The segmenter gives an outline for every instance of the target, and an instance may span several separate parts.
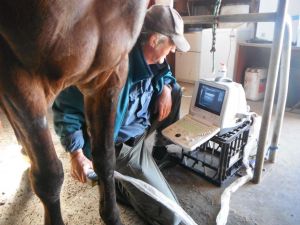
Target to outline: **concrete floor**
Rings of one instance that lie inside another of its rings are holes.
[[[261,182],[257,185],[249,183],[242,187],[232,195],[230,206],[230,212],[227,225],[293,225],[300,224],[300,196],[299,192],[300,176],[300,153],[299,149],[300,131],[300,114],[287,112],[285,116],[276,164],[265,164]],[[20,155],[20,148],[6,119],[1,111],[0,118],[2,125],[0,133],[0,225],[16,225],[43,224],[43,211],[42,206],[38,199],[31,191],[28,181],[28,165]],[[182,206],[197,224],[208,225],[215,224],[215,220],[220,208],[220,197],[226,186],[218,187],[208,182],[202,178],[179,166],[164,170],[164,174],[177,195]],[[52,117],[50,113],[49,123],[57,153],[62,161],[65,172],[65,180],[62,190],[61,198],[63,215],[66,224],[103,224],[98,215],[98,188],[75,182],[71,177],[69,171],[69,160],[68,156],[61,147],[57,137],[54,133],[52,123]],[[144,224],[131,208],[120,205],[122,222],[126,225],[140,225]],[[181,115],[187,114],[189,105],[192,86],[188,84],[182,84],[185,88],[181,111]],[[262,102],[248,102],[252,110],[258,113],[262,112]]]

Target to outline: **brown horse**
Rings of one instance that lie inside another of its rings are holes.
[[[128,54],[136,41],[142,25],[146,10],[148,0],[5,0],[1,0],[0,5],[0,103],[12,126],[19,140],[31,160],[30,178],[33,189],[43,203],[45,211],[45,224],[63,225],[60,209],[60,191],[63,180],[63,170],[61,162],[57,157],[46,120],[47,108],[61,90],[71,85],[76,85],[81,90],[85,97],[86,112],[92,143],[94,167],[100,178],[100,215],[106,224],[121,224],[115,196],[113,175],[115,159],[113,136],[115,113],[118,95],[127,77]]]

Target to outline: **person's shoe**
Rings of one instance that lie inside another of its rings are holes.
[[[164,146],[154,146],[152,151],[152,155],[160,170],[162,170],[171,167],[175,166],[177,163],[177,162],[176,158],[171,155],[168,152],[166,147]]]

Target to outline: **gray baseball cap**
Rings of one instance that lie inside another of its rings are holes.
[[[169,6],[163,5],[154,5],[148,9],[144,22],[142,32],[155,32],[160,33],[169,37],[170,37],[176,46],[180,51],[185,52],[189,50],[190,46],[188,42],[184,36],[184,24],[182,19],[178,12],[174,9]]]

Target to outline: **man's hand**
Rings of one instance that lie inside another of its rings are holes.
[[[87,158],[84,155],[82,149],[80,149],[70,154],[71,160],[71,176],[75,179],[83,183],[85,183],[87,180],[86,176],[89,169],[93,168],[92,162]]]
[[[158,110],[158,121],[161,121],[166,118],[169,114],[171,110],[172,105],[171,88],[166,85],[164,85],[161,95],[158,98],[157,104],[156,106]]]

